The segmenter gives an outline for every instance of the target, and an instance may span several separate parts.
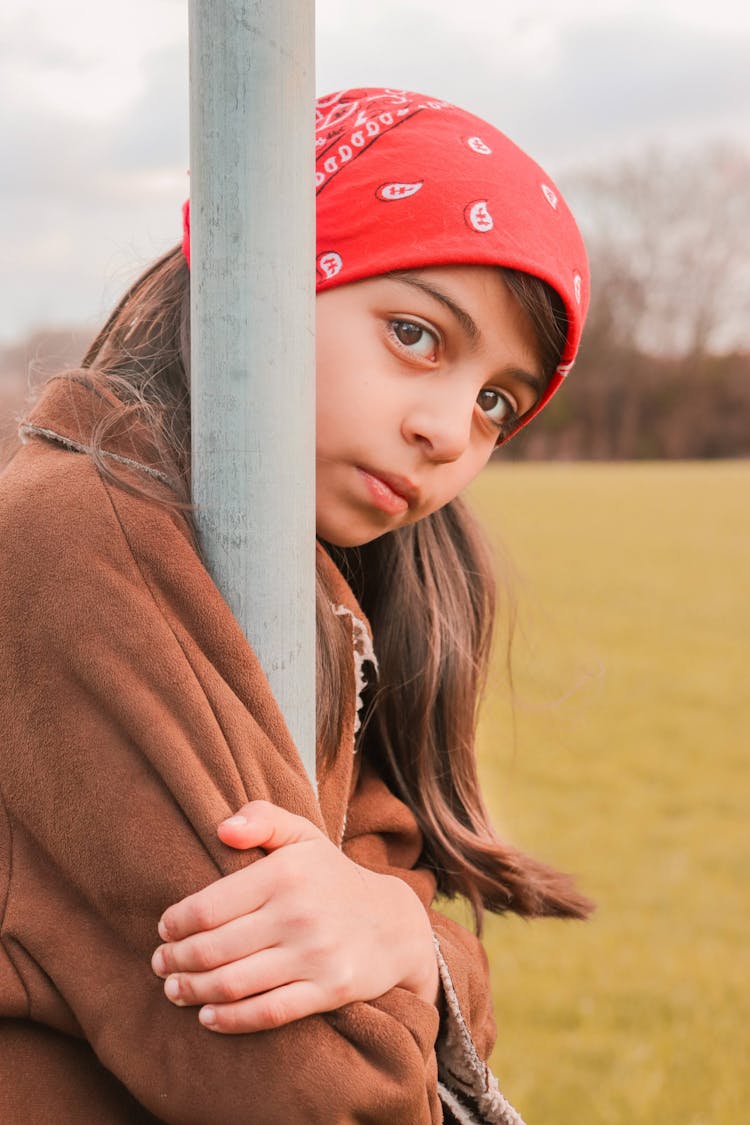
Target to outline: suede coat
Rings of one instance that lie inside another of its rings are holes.
[[[435,878],[419,865],[422,839],[413,816],[354,749],[358,675],[368,640],[354,596],[330,561],[332,586],[352,628],[351,691],[342,699],[343,737],[334,766],[320,772],[317,796],[308,781],[257,660],[195,551],[182,514],[103,480],[88,454],[97,422],[119,405],[101,381],[81,371],[54,379],[21,428],[24,443],[0,479],[0,1121],[9,1125],[114,1125],[156,1121],[193,1125],[332,1125],[357,1122],[415,1125],[448,1121],[519,1122],[484,1063],[495,1039],[485,955],[476,937],[431,910],[446,1014],[402,988],[267,1032],[232,1036],[216,1035],[200,1027],[195,1010],[170,1005],[149,965],[164,908],[258,857],[223,846],[216,825],[250,799],[264,798],[312,820],[358,864],[405,878],[430,910]],[[148,437],[123,418],[111,431],[105,449],[125,481],[169,495]]]

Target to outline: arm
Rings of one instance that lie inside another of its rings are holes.
[[[267,1122],[439,1122],[434,1052],[436,1010],[405,989],[256,1035],[232,1038],[207,1034],[192,1014],[166,1003],[149,965],[163,909],[255,858],[228,851],[216,836],[215,825],[249,799],[268,799],[320,825],[320,812],[260,673],[222,600],[195,559],[178,520],[119,491],[105,489],[86,459],[40,446],[27,446],[5,485],[17,499],[6,505],[0,540],[4,551],[0,640],[2,785],[13,831],[13,869],[2,926],[5,949],[25,995],[26,1015],[88,1041],[99,1058],[152,1114],[167,1122],[246,1122],[259,1105]]]
[[[449,997],[459,1008],[483,1059],[489,1056],[496,1032],[490,1004],[488,962],[479,939],[429,905],[434,895],[434,877],[426,870],[407,865],[418,857],[422,843],[412,814],[367,767],[351,805],[344,855],[309,822],[263,802],[252,803],[218,827],[220,837],[231,847],[244,850],[257,846],[277,855],[215,882],[165,911],[158,929],[166,944],[158,948],[151,963],[158,975],[168,980],[167,996],[179,1005],[213,1004],[214,1030],[242,1033],[270,1026],[266,1007],[275,990],[291,981],[315,986],[296,990],[301,998],[287,1007],[285,1023],[311,1011],[324,1011],[354,999],[369,999],[394,986],[404,987],[434,1004]],[[282,948],[286,956],[277,981],[274,965]]]
[[[358,1001],[375,999],[395,987],[404,988],[431,1004],[437,1002],[439,979],[429,920],[416,896],[401,879],[369,871],[348,858],[308,820],[266,802],[252,802],[218,828],[222,841],[238,849],[261,847],[269,854],[255,863],[212,884],[165,911],[158,928],[166,944],[157,949],[151,964],[158,976],[166,977],[165,994],[179,1005],[210,1004],[199,1012],[200,1021],[219,1032],[255,1032]]]
[[[343,946],[333,959],[334,967],[347,957],[354,942],[362,971],[347,982],[361,999],[368,995],[393,946],[402,944],[407,915],[389,916],[377,888],[377,879],[403,886],[405,909],[414,907],[425,925],[431,923],[435,940],[414,948],[426,969],[440,967],[442,1022],[436,1050],[442,1082],[439,1087],[445,1110],[457,1112],[462,1121],[521,1125],[521,1119],[503,1097],[485,1061],[495,1037],[490,1001],[487,958],[477,938],[428,905],[434,894],[434,880],[430,873],[414,866],[421,852],[421,838],[411,813],[366,766],[351,803],[345,847],[359,857],[354,864],[367,891],[362,903],[345,894],[346,914]],[[220,1030],[231,1033],[252,1032],[264,1024],[266,999],[276,993],[252,995],[264,986],[254,974],[253,964],[263,973],[265,951],[254,956],[260,922],[256,904],[265,901],[267,890],[253,879],[268,860],[264,860],[253,869],[224,878],[166,911],[159,929],[168,941],[156,954],[166,960],[159,973],[176,972],[171,980],[180,982],[180,1004],[211,1003]],[[308,845],[316,841],[317,830],[309,823],[270,806],[249,805],[219,829],[223,839],[234,847],[245,848],[265,838],[264,846],[294,848],[294,838]],[[324,860],[318,851],[314,862],[294,885],[294,901],[305,902],[305,880],[312,880],[311,906],[321,897],[314,884]],[[314,937],[310,952],[300,952],[291,980],[306,1002],[297,974],[306,980],[317,951]],[[321,914],[313,908],[305,927],[315,932],[321,921]],[[294,947],[296,940],[282,929],[278,945]],[[367,919],[364,934],[357,934],[362,911]],[[294,874],[299,878],[306,864],[296,862]],[[315,989],[328,985],[324,972]],[[295,1012],[287,1010],[284,1019],[295,1018]],[[338,855],[339,865],[352,862]],[[337,854],[330,841],[324,845]],[[283,1000],[287,989],[277,990]]]

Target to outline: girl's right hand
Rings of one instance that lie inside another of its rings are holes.
[[[198,1016],[205,1027],[228,1034],[274,1028],[314,1013],[333,1010],[353,1001],[372,1000],[395,986],[406,988],[430,1003],[438,1003],[439,979],[429,918],[418,898],[402,879],[369,871],[347,858],[313,823],[265,801],[255,801],[220,826],[219,835],[226,844],[238,848],[260,847],[270,853],[247,867],[221,879],[166,910],[158,929],[165,943],[155,951],[152,968],[165,982],[165,994],[176,1005],[202,1005]]]

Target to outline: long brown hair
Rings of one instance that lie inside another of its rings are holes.
[[[591,906],[566,876],[522,854],[497,838],[480,794],[474,748],[477,708],[486,677],[495,615],[496,590],[491,557],[476,520],[458,498],[427,518],[356,549],[327,548],[351,583],[372,626],[379,667],[378,681],[368,690],[366,718],[359,737],[363,752],[376,762],[388,784],[412,808],[425,838],[422,862],[434,870],[441,893],[468,897],[479,926],[483,909],[525,915],[585,916]],[[199,549],[190,506],[189,271],[179,246],[154,263],[123,297],[84,357],[83,367],[97,369],[123,404],[148,425],[174,489],[174,505],[184,509]],[[332,613],[331,594],[320,571],[317,577],[317,692],[318,740],[325,761],[335,755],[341,739],[339,709],[351,642],[341,618]],[[558,294],[538,279],[510,270],[501,271],[534,329],[544,370],[548,378],[558,362],[565,335],[565,315]],[[105,455],[108,427],[106,418],[94,436],[94,459],[102,475],[121,485],[116,468]]]

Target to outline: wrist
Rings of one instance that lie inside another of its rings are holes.
[[[437,1006],[441,993],[440,979],[432,930],[428,914],[415,892],[401,879],[395,876],[386,876],[395,884],[394,891],[398,899],[396,916],[402,919],[401,928],[402,947],[404,951],[404,973],[398,985],[416,995],[426,1002]]]

